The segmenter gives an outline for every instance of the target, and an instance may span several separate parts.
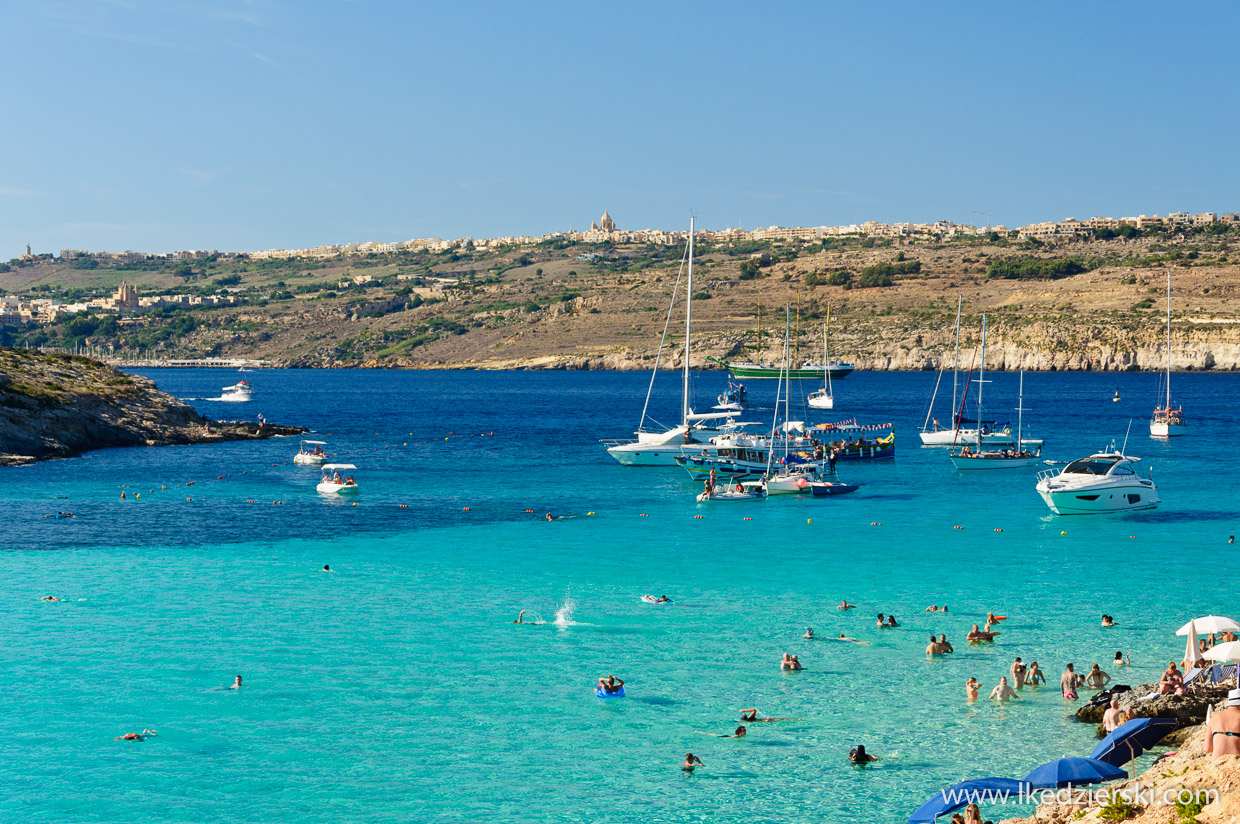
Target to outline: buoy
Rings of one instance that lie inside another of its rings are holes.
[[[645,513],[639,513],[639,517],[647,517],[647,514]]]
[[[961,526],[957,525],[952,527],[955,530],[961,530],[964,528]]]
[[[1066,531],[1061,531],[1060,535],[1066,535]]]
[[[807,519],[807,524],[812,524],[812,519]]]
[[[408,508],[408,505],[404,504],[400,505],[398,505],[398,508]]]
[[[587,515],[593,515],[596,513],[593,511],[589,511],[591,512],[587,512]]]
[[[1138,537],[1134,535],[1129,535],[1130,539],[1135,539]]]
[[[471,511],[470,508],[471,507],[465,507],[464,506],[463,511]]]
[[[186,486],[189,486],[194,485],[195,482],[188,482],[187,481]]]
[[[186,500],[188,502],[192,502],[192,498],[191,497],[187,497]]]
[[[222,479],[226,476],[221,475],[216,477],[218,478],[216,479]]]
[[[533,513],[533,511],[532,509],[528,509],[524,511],[527,513]]]
[[[1001,528],[996,528],[992,531],[997,532],[1003,532],[1003,529]]]
[[[140,493],[135,493],[135,499],[140,499]]]
[[[742,520],[748,521],[752,521],[753,520],[752,517],[746,517]]]
[[[123,490],[120,496],[122,500],[126,498],[126,494]]]
[[[357,502],[353,502],[352,505],[352,506],[356,506],[358,505]]]
[[[703,516],[701,515],[694,515],[695,519],[703,519]]]
[[[166,487],[165,485],[161,485],[161,490],[164,489],[166,489]]]

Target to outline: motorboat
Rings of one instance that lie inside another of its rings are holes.
[[[229,402],[247,402],[252,400],[252,388],[248,381],[242,380],[235,385],[223,387],[221,396],[218,400]]]
[[[817,464],[786,464],[783,468],[766,476],[766,484],[769,495],[782,494],[808,494],[812,483],[818,478],[819,468]]]
[[[725,502],[734,502],[760,500],[765,499],[768,494],[765,482],[761,480],[755,481],[739,481],[734,484],[724,484],[698,494],[696,500],[700,502],[712,501]]]
[[[737,382],[729,381],[726,390],[717,397],[717,404],[712,408],[717,411],[732,412],[738,412],[748,408],[749,404],[747,390],[744,385]]]
[[[294,457],[294,463],[298,465],[322,465],[326,460],[328,456],[322,447],[326,446],[326,442],[315,440],[302,440],[299,451]]]
[[[859,488],[858,484],[835,481],[812,481],[809,485],[809,491],[813,497],[824,497],[840,495],[850,493],[855,491]]]
[[[973,448],[966,443],[957,450],[953,448],[948,457],[956,469],[965,471],[1023,468],[1035,466],[1039,463],[1041,455],[1041,440],[1033,449],[1029,449],[1026,440],[1020,439],[1020,444],[1004,449],[985,449],[979,435]],[[982,388],[984,384],[985,340],[986,316],[983,314],[982,360],[978,384],[978,414],[980,420],[981,410]],[[1023,369],[1020,374],[1017,432],[1023,432]]]
[[[1113,443],[1107,450],[1070,462],[1060,470],[1050,469],[1039,473],[1036,489],[1051,510],[1057,514],[1087,514],[1152,509],[1160,503],[1153,479],[1139,477],[1137,463],[1141,459],[1123,454]]]
[[[321,481],[316,485],[317,492],[329,494],[352,494],[358,492],[358,486],[352,476],[342,476],[340,471],[355,470],[356,466],[352,464],[325,464],[321,467],[323,475]]]
[[[1185,425],[1182,407],[1172,408],[1170,384],[1171,370],[1171,287],[1170,270],[1167,274],[1166,367],[1164,383],[1165,387],[1165,400],[1160,408],[1156,407],[1152,414],[1150,422],[1150,437],[1169,437],[1185,435]]]

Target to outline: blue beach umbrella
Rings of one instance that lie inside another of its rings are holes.
[[[1176,719],[1152,718],[1137,718],[1124,723],[1118,727],[1103,739],[1091,753],[1089,757],[1118,767],[1133,760],[1146,750],[1154,746],[1166,735],[1174,730],[1178,723]]]
[[[909,824],[933,824],[938,817],[962,808],[971,803],[982,804],[1005,801],[1010,797],[1029,793],[1030,788],[1028,784],[1014,779],[991,777],[963,781],[937,792],[914,812],[908,820]]]
[[[1126,772],[1106,762],[1090,758],[1069,757],[1059,759],[1040,766],[1027,775],[1025,779],[1035,789],[1061,788],[1099,783],[1129,777]]]

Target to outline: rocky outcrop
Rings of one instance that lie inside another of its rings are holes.
[[[1177,729],[1204,723],[1208,707],[1219,705],[1226,697],[1228,690],[1236,685],[1234,680],[1223,684],[1196,686],[1186,696],[1162,695],[1152,698],[1145,698],[1159,689],[1156,683],[1141,684],[1128,691],[1115,693],[1121,710],[1129,710],[1135,718],[1175,718],[1179,722]],[[1075,712],[1077,720],[1086,723],[1101,725],[1112,694],[1109,689],[1106,693],[1101,693]]]
[[[151,380],[123,373],[88,358],[0,348],[0,465],[21,464],[51,458],[70,457],[92,449],[115,446],[186,444],[230,440],[259,439],[301,433],[301,428],[266,424],[262,427],[250,422],[221,422],[206,419],[187,404],[155,388]]]

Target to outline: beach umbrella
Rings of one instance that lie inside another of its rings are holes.
[[[1106,762],[1089,758],[1069,757],[1059,759],[1040,766],[1027,775],[1025,780],[1035,789],[1061,788],[1099,783],[1129,777],[1126,772]]]
[[[937,818],[962,808],[971,803],[982,804],[1007,801],[1012,796],[1028,795],[1030,788],[1027,783],[1012,779],[992,777],[962,781],[950,787],[937,792],[914,812],[908,819],[909,824],[933,824]]]
[[[1195,621],[1190,621],[1188,626],[1186,654],[1184,660],[1186,668],[1194,668],[1202,659],[1202,654],[1199,648],[1198,637],[1195,624]]]
[[[1136,718],[1122,724],[1105,737],[1091,753],[1089,757],[1118,767],[1131,761],[1155,745],[1166,735],[1174,730],[1178,723],[1176,719],[1152,718]]]
[[[1207,650],[1203,654],[1205,658],[1218,661],[1240,662],[1240,641],[1233,641],[1219,644]]]
[[[1176,634],[1180,636],[1187,635],[1192,629],[1201,634],[1215,634],[1225,632],[1233,632],[1240,633],[1240,624],[1227,617],[1210,615],[1193,619],[1178,630]]]

